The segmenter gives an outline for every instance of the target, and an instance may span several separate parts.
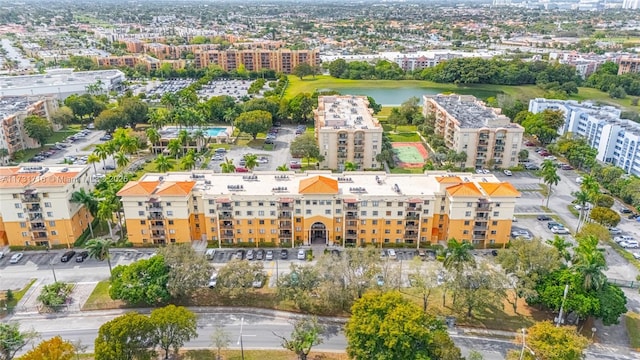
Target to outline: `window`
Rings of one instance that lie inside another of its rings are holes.
[[[53,236],[57,235],[57,231],[53,230],[55,231],[51,231],[51,235]]]
[[[22,232],[22,236],[24,237],[28,236],[28,232]]]
[[[472,207],[473,205],[473,203],[471,202],[467,202],[466,207]]]
[[[169,232],[171,234],[175,234],[176,232],[176,230],[174,229],[170,229]]]
[[[236,232],[237,234],[241,234],[241,229],[237,229]]]
[[[425,205],[429,205],[430,203],[430,201],[428,200],[426,200],[422,203]]]
[[[402,220],[397,220],[399,221],[396,221],[397,226],[398,225],[402,225],[403,224]]]
[[[241,212],[240,211],[236,211],[234,212],[236,216],[240,216],[241,214]]]
[[[172,220],[168,220],[168,224],[170,225],[174,225],[174,221]]]
[[[498,217],[499,216],[499,212],[498,211],[494,211],[496,212],[493,212],[493,216]]]
[[[276,211],[270,211],[270,216],[276,216]]]
[[[497,231],[496,230],[492,230],[491,233],[491,235],[496,235],[497,233]]]
[[[299,231],[297,232],[302,231],[302,228],[301,227],[297,227],[296,226],[295,231]]]
[[[392,214],[392,212],[390,211],[386,211],[385,214],[387,216],[391,216]]]
[[[214,203],[214,201],[210,199],[209,201],[208,199],[208,204],[211,205],[215,204]]]
[[[367,224],[367,220],[361,220],[361,225],[366,225]]]
[[[264,216],[265,214],[266,213],[262,210],[259,210],[258,212],[258,216]]]
[[[26,228],[26,223],[24,222],[20,222],[20,227],[22,228]]]
[[[399,216],[403,216],[403,211],[398,211],[397,214]]]
[[[53,212],[47,212],[47,217],[53,217]]]
[[[295,212],[297,214],[301,214],[301,209],[296,209]]]
[[[259,233],[261,234],[265,234],[266,232],[266,230],[264,229],[259,229]]]
[[[387,202],[386,205],[387,207],[391,207],[392,206],[392,202]]]
[[[464,221],[464,225],[466,226],[470,225],[470,221]]]
[[[44,193],[42,194],[44,198],[48,198],[49,197],[48,193]]]
[[[213,209],[209,209],[209,214],[214,214],[215,212],[215,210]]]
[[[372,201],[372,206],[374,207],[378,207],[379,205],[379,201]]]
[[[50,227],[54,227],[56,226],[56,222],[54,221],[49,221],[49,225]]]
[[[469,231],[468,230],[464,230],[463,233],[463,235],[468,235],[469,233]]]
[[[495,207],[500,207],[500,204],[502,203],[497,202],[496,204],[495,202]]]
[[[372,214],[374,216],[378,216],[378,211],[373,211]]]
[[[173,211],[169,210],[167,212],[167,216],[173,216]]]
[[[145,212],[143,211],[138,211],[138,215],[140,216],[144,216],[145,214]]]
[[[367,216],[367,211],[361,211],[361,216]]]
[[[271,234],[276,234],[277,232],[277,230],[276,229],[272,229],[271,232]]]
[[[247,216],[253,216],[253,211],[247,211]]]
[[[310,209],[306,209],[308,210],[305,210],[305,214],[310,215],[311,214],[311,210]]]
[[[167,206],[171,206],[171,202],[167,202],[166,205]]]
[[[253,229],[249,229],[248,232],[249,234],[253,234]]]
[[[259,225],[264,225],[265,223],[265,221],[263,220],[259,220]]]
[[[396,234],[401,234],[402,232],[402,230],[398,229],[396,230]]]
[[[45,207],[50,208],[51,207],[51,203],[49,202],[45,202],[44,205]]]
[[[391,221],[390,220],[386,220],[385,223],[385,225],[390,225],[391,223]]]
[[[399,207],[403,206],[403,202],[398,202],[398,206],[401,206]]]
[[[360,229],[360,234],[366,234],[366,230],[362,229],[361,231]]]
[[[20,209],[21,207],[21,203],[15,203],[14,205],[16,209]]]
[[[390,229],[385,229],[384,232],[386,234],[390,234]]]
[[[325,211],[325,215],[331,215],[331,209],[326,209]]]
[[[498,221],[492,221],[492,225],[495,226],[499,225],[498,224]]]
[[[14,193],[13,195],[12,193],[12,197],[15,199],[18,199],[19,197],[19,195]]]
[[[252,202],[251,201],[247,201],[246,205],[248,206],[252,206]]]
[[[298,223],[302,222],[301,221],[301,218],[295,218],[295,222]]]
[[[22,213],[17,213],[18,218],[24,218],[24,214]]]
[[[146,234],[146,230],[144,229],[142,229],[141,232],[142,235]]]
[[[378,225],[378,220],[372,220],[372,225]]]
[[[306,200],[305,203],[307,205],[311,205],[311,201],[310,200]]]
[[[471,211],[466,211],[465,214],[466,217],[471,216]]]
[[[368,203],[368,201],[364,200],[366,201],[361,201],[361,206],[363,207],[367,207]]]
[[[247,221],[248,225],[252,225],[253,223],[253,221],[251,220],[249,220]]]
[[[139,205],[137,206],[143,206],[143,203],[141,202],[136,203]]]

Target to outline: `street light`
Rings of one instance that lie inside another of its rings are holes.
[[[562,322],[563,313],[564,307],[569,289],[569,284],[566,284],[564,291],[563,298],[560,309],[556,324],[556,327],[559,327]]]
[[[53,264],[53,259],[51,259],[49,263],[50,267],[51,268],[54,280],[54,282],[58,282],[57,281],[55,270]]]
[[[242,338],[243,336],[242,331],[243,333],[243,329],[244,317],[242,317],[241,320],[240,334],[239,337],[237,344],[239,344],[241,348],[241,356],[242,360],[244,360],[243,342]]]
[[[522,346],[520,355],[519,359],[522,360],[523,360],[524,356],[524,352],[526,348],[534,357],[535,359],[535,353],[532,349],[527,346],[526,345],[526,329],[524,328],[522,328]]]

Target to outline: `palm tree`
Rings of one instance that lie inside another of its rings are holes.
[[[85,188],[81,188],[77,191],[73,192],[70,201],[76,203],[81,204],[86,207],[89,212],[91,216],[95,218],[98,210],[98,202],[96,198],[89,192],[85,191]],[[89,221],[89,227],[92,239],[94,236],[92,225],[92,221]]]
[[[554,163],[550,160],[544,160],[542,164],[542,178],[544,183],[548,185],[548,190],[546,202],[546,207],[548,207],[550,197],[552,190],[552,186],[557,185],[560,180],[560,176],[557,173],[557,169]]]
[[[285,164],[283,164],[279,166],[275,169],[278,171],[289,171],[289,169],[287,165]]]
[[[182,152],[183,147],[179,139],[172,139],[168,142],[167,146],[167,150],[169,150],[169,154],[177,159],[178,159],[178,155]]]
[[[233,123],[237,116],[236,109],[232,107],[230,107],[226,109],[223,115],[223,120],[227,123]]]
[[[96,165],[95,164],[101,160],[99,156],[94,152],[90,153],[87,158],[87,163],[90,164],[92,164],[94,169],[94,173],[97,173]]]
[[[352,162],[345,162],[344,165],[344,170],[347,171],[356,171],[358,167],[356,163]]]
[[[444,268],[448,270],[454,270],[457,274],[461,274],[466,266],[475,266],[475,259],[471,251],[474,249],[473,245],[464,241],[460,242],[453,238],[448,241],[446,251],[447,255],[443,263]]]
[[[576,227],[576,232],[578,232],[586,219],[586,207],[590,200],[589,194],[585,190],[582,190],[571,193],[576,198],[574,202],[581,206],[580,210],[577,228]]]
[[[594,290],[600,290],[605,284],[607,280],[606,276],[604,274],[604,270],[606,270],[606,261],[602,252],[597,249],[598,238],[591,235],[578,239],[578,246],[575,251],[573,270],[579,274],[583,280],[583,287],[585,291]]]
[[[154,162],[156,166],[157,171],[161,172],[165,172],[169,171],[172,167],[171,163],[167,157],[161,154],[157,156]]]
[[[226,160],[222,163],[220,165],[222,172],[223,173],[231,173],[235,172],[235,166],[233,163],[233,161],[227,158],[224,159]]]
[[[123,167],[127,165],[130,161],[128,157],[124,152],[121,151],[117,153],[116,154],[114,158],[118,167]]]
[[[190,136],[188,131],[186,130],[180,130],[178,134],[177,140],[178,140],[180,144],[181,144],[186,148],[191,140],[191,136]],[[183,153],[184,155],[184,151],[183,149]]]
[[[110,274],[112,273],[112,266],[110,262],[110,255],[109,250],[113,243],[110,239],[97,239],[93,238],[88,240],[85,246],[88,252],[90,257],[100,261],[106,260],[109,266]]]
[[[0,164],[4,164],[5,157],[6,158],[9,154],[9,153],[8,149],[4,148],[0,148]]]
[[[204,131],[200,129],[198,129],[194,131],[191,136],[192,140],[195,142],[198,149],[201,149],[201,144],[202,146],[205,141],[206,137]]]
[[[253,154],[247,154],[243,156],[243,158],[245,161],[245,167],[249,169],[249,170],[253,170],[254,168],[258,166],[257,157],[257,155]]]
[[[106,144],[107,143],[102,144],[97,144],[93,152],[99,159],[103,161],[103,167],[107,166],[106,165],[106,159],[108,158],[109,154]]]
[[[149,128],[145,131],[147,138],[152,145],[153,146],[155,146],[160,140],[160,135],[157,129],[153,128]],[[156,148],[153,148],[153,152],[155,152]]]
[[[113,215],[113,208],[112,204],[104,199],[101,199],[98,204],[97,217],[101,220],[103,220],[107,222],[109,229],[110,237],[113,238],[113,229],[112,225]]]
[[[150,111],[149,114],[149,122],[154,128],[158,129],[164,127],[168,122],[169,117],[169,113],[167,109],[163,108],[159,108],[154,111]]]
[[[131,154],[136,153],[139,147],[138,144],[138,140],[136,137],[132,136],[128,136],[124,138],[120,144],[120,148],[118,149],[122,152],[123,151],[128,154]]]
[[[569,242],[564,238],[558,235],[555,235],[553,240],[547,240],[546,243],[556,248],[559,254],[565,261],[569,261],[571,257],[571,255],[568,250],[568,248],[572,247],[572,244]]]
[[[181,168],[185,170],[192,170],[195,166],[196,160],[195,162],[194,153],[191,149],[181,160]]]

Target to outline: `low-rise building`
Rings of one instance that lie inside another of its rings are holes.
[[[416,247],[443,242],[451,238],[469,242],[480,248],[501,247],[508,243],[516,199],[521,194],[509,183],[499,181],[494,175],[479,175],[466,173],[428,172],[424,174],[389,174],[382,172],[349,172],[340,174],[322,171],[300,173],[286,172],[255,172],[251,174],[224,174],[205,171],[144,174],[141,179],[127,183],[118,193],[122,200],[127,226],[128,238],[134,245],[180,243],[205,240],[217,246],[231,246],[252,243],[256,246],[275,245],[285,247],[314,244],[345,246],[408,244]]]
[[[15,167],[0,167],[0,244],[4,245],[25,246],[47,246],[60,245],[73,246],[74,242],[87,228],[92,219],[91,215],[82,204],[71,202],[71,197],[74,192],[82,189],[89,190],[91,185],[88,166],[69,165],[23,164]]]
[[[27,149],[41,147],[36,141],[29,137],[24,129],[24,121],[27,116],[36,115],[50,120],[52,115],[58,108],[58,101],[52,96],[47,97],[43,96],[39,97],[15,96],[17,97],[0,97],[0,149],[7,149],[7,156],[0,156],[0,166],[6,164],[10,156],[18,151]],[[59,125],[53,124],[54,128],[58,128]]]
[[[560,100],[538,98],[530,100],[529,111],[533,113],[541,112],[547,109],[563,111],[565,118],[565,124],[557,131],[562,135],[569,133],[586,139],[590,146],[598,150],[596,159],[603,162],[612,164],[621,168],[627,173],[640,176],[640,124],[629,120],[620,119],[621,111],[611,106],[597,106],[589,102],[580,103],[573,100]]]
[[[73,94],[82,94],[87,93],[87,86],[98,84],[105,93],[120,89],[125,79],[125,74],[118,70],[79,71],[74,73],[73,69],[58,69],[50,70],[44,74],[15,76],[4,76],[0,77],[0,97],[13,96],[42,96],[51,95],[56,96],[59,100],[63,100],[67,97]]]
[[[315,134],[320,152],[324,158],[319,165],[324,168],[343,170],[346,162],[354,163],[360,169],[375,169],[381,167],[375,156],[382,151],[382,139],[383,129],[378,120],[373,117],[373,111],[369,107],[368,97],[363,96],[345,96],[319,96],[318,101],[318,108],[314,110],[315,126]]]
[[[523,127],[518,124],[512,123],[508,116],[502,115],[500,109],[488,107],[473,96],[451,94],[445,95],[424,95],[423,114],[429,121],[433,121],[435,133],[443,138],[447,147],[459,153],[463,152],[467,154],[465,168],[499,167],[504,168],[518,166],[518,154],[521,149],[524,131]]]
[[[640,72],[640,58],[636,57],[628,56],[622,56],[619,62],[618,75],[629,73],[636,73]]]

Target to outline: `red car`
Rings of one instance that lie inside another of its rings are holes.
[[[539,154],[540,156],[545,157],[551,155],[551,154],[546,151],[541,151]]]
[[[246,168],[242,167],[237,167],[235,170],[235,172],[240,173],[246,173],[250,171]]]
[[[535,146],[535,143],[531,142],[532,141],[527,141],[526,143],[525,141],[525,146]]]
[[[289,165],[290,169],[301,169],[301,163],[296,161],[291,161]]]

